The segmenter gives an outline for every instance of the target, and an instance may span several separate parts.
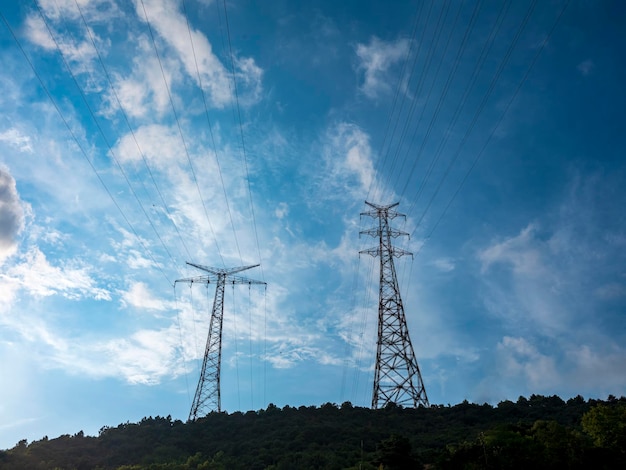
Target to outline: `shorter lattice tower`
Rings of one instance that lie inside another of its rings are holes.
[[[400,203],[383,206],[364,202],[373,209],[360,214],[378,219],[378,226],[359,233],[379,238],[379,246],[359,252],[380,257],[380,274],[378,320],[378,335],[372,403],[372,409],[382,408],[391,403],[407,407],[430,406],[409,335],[404,309],[399,289],[393,258],[413,254],[392,245],[390,239],[409,234],[390,227],[389,220],[398,217],[406,217],[392,209]]]
[[[222,334],[225,284],[266,284],[265,282],[247,279],[233,274],[259,266],[259,264],[247,266],[223,269],[204,266],[187,262],[187,264],[209,273],[206,275],[176,280],[174,284],[181,282],[209,284],[216,283],[216,289],[203,362],[200,377],[189,416],[189,421],[193,421],[206,415],[213,411],[221,412],[220,372],[222,348]]]

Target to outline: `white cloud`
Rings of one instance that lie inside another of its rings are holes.
[[[249,106],[254,104],[261,100],[263,91],[262,85],[263,71],[255,62],[253,58],[235,58],[235,76],[237,80],[237,87],[243,91],[242,95],[239,100],[240,105]]]
[[[450,258],[444,257],[445,258],[441,258],[435,259],[432,263],[432,265],[440,271],[443,272],[450,272],[454,270],[455,270],[455,265],[454,260]]]
[[[551,251],[549,239],[543,239],[540,235],[537,225],[531,223],[516,236],[494,243],[478,253],[478,258],[482,263],[482,280],[489,290],[484,300],[487,307],[493,314],[519,327],[534,330],[541,330],[543,334],[554,335],[568,328],[578,313],[569,309],[566,296],[562,293],[567,280],[562,277],[561,266]],[[504,267],[505,276],[499,270],[492,274],[496,267]]]
[[[173,325],[168,328],[157,330],[142,330],[133,334],[128,338],[115,339],[98,345],[97,350],[107,356],[107,361],[102,363],[106,368],[99,370],[104,376],[122,376],[130,383],[137,383],[151,385],[157,384],[165,376],[177,375],[185,370],[178,352],[180,336]],[[88,369],[94,368],[97,373],[99,368],[95,364],[91,364]]]
[[[89,268],[80,262],[70,260],[59,266],[54,266],[50,264],[45,255],[39,248],[34,247],[24,255],[23,263],[11,266],[0,278],[1,282],[17,283],[24,290],[37,297],[44,297],[59,294],[69,299],[77,300],[83,298],[91,298],[97,300],[111,300],[111,293],[106,289],[98,286],[96,282],[92,277]]]
[[[38,11],[28,16],[25,21],[25,29],[29,40],[33,43],[49,52],[59,50],[65,60],[72,68],[72,73],[76,74],[88,72],[92,71],[92,65],[97,56],[96,50],[94,48],[91,39],[87,37],[87,31],[83,30],[83,37],[77,40],[66,33],[55,31],[53,20],[58,15],[54,12],[52,18],[46,18],[45,22]],[[97,43],[102,43],[94,32],[90,31],[91,35]],[[64,7],[63,12],[68,11]],[[76,15],[79,13],[74,9]]]
[[[54,50],[56,47],[55,43],[49,32],[43,19],[39,15],[32,14],[25,19],[25,29],[28,37],[31,42],[49,51]]]
[[[588,59],[578,64],[577,68],[580,73],[584,76],[586,76],[590,75],[593,71],[595,67],[595,66],[594,62],[590,59]]]
[[[17,128],[11,128],[3,132],[0,132],[0,142],[6,142],[11,146],[24,153],[33,153],[33,149],[31,144],[31,140],[29,136],[21,133]]]
[[[154,52],[153,46],[146,36],[140,36],[136,41],[136,54],[133,58],[132,71],[128,74],[124,75],[118,72],[111,73],[115,95],[109,91],[105,99],[108,103],[108,108],[102,111],[109,117],[118,109],[118,99],[124,111],[128,116],[140,118],[150,116],[154,113],[161,117],[171,109],[169,87],[171,91],[182,78],[177,60],[170,57],[161,57],[160,63]],[[172,100],[177,99],[172,91]],[[163,74],[168,85],[164,83]]]
[[[530,389],[541,391],[549,390],[556,386],[561,380],[561,378],[554,359],[541,353],[531,344],[525,338],[505,336],[497,346],[497,350],[500,376],[522,379],[528,384]]]
[[[17,248],[17,237],[24,227],[24,213],[18,192],[17,193],[16,182],[8,170],[0,166],[0,265],[10,256],[16,252]]]
[[[289,212],[289,207],[287,203],[282,202],[280,203],[279,203],[275,210],[275,214],[277,218],[281,220],[286,216],[287,216]]]
[[[607,311],[607,302],[613,302],[623,298],[624,274],[623,230],[619,223],[623,201],[614,198],[623,182],[623,172],[617,171],[610,174],[595,173],[582,177],[575,175],[567,189],[565,196],[552,207],[547,207],[546,214],[540,222],[531,222],[516,235],[498,239],[479,251],[477,256],[482,265],[481,273],[485,288],[483,295],[485,303],[491,312],[511,322],[518,328],[549,336],[566,334],[578,330],[582,322],[588,327],[579,331],[581,335],[607,328],[588,313]]]
[[[114,153],[118,156],[118,160],[122,163],[132,162],[136,164],[140,163],[143,155],[152,168],[158,169],[160,171],[171,171],[172,167],[177,165],[177,163],[185,161],[184,152],[181,152],[181,140],[177,131],[171,127],[155,124],[141,126],[131,134],[127,134],[121,137],[114,148]]]
[[[186,72],[198,85],[203,87],[211,104],[216,107],[220,108],[232,102],[234,98],[234,86],[229,72],[213,52],[212,46],[204,34],[192,28],[178,8],[178,4],[174,2],[151,1],[135,2],[137,14],[141,21],[146,21],[146,13],[150,24],[159,34],[176,52],[183,65]],[[261,93],[261,86],[262,70],[257,66],[252,58],[235,58],[233,61],[236,69],[234,74],[239,78],[237,86],[242,86],[240,93],[241,103],[257,101]]]
[[[567,380],[582,390],[591,389],[599,386],[607,394],[621,394],[626,384],[626,351],[620,346],[613,344],[609,341],[605,341],[603,345],[593,346],[588,344],[574,345],[567,352],[568,359],[573,363],[567,376]]]
[[[141,282],[133,282],[131,285],[129,290],[121,292],[121,299],[123,304],[142,309],[164,311],[173,308],[172,302],[167,302],[157,297],[153,294],[145,283]]]
[[[325,138],[325,144],[323,150],[325,169],[316,175],[320,180],[321,192],[328,198],[350,198],[351,202],[355,200],[364,199],[370,187],[375,176],[372,152],[369,135],[354,124],[341,122],[330,128]]]
[[[39,0],[38,3],[45,13],[47,17],[54,21],[58,21],[79,20],[81,11],[85,17],[92,21],[105,22],[120,14],[120,12],[114,0]],[[80,8],[80,12],[77,7],[77,2]]]
[[[363,72],[363,82],[359,89],[369,98],[374,99],[378,98],[392,90],[390,83],[395,83],[392,79],[391,68],[397,63],[406,58],[409,47],[409,42],[405,39],[401,39],[391,42],[385,42],[376,37],[372,37],[369,44],[358,44],[356,48],[356,54],[359,59],[358,69]]]
[[[541,254],[538,247],[534,244],[537,231],[536,225],[531,223],[521,231],[519,235],[494,244],[483,250],[477,255],[482,264],[482,269],[483,273],[494,264],[501,263],[510,264],[515,273],[526,275],[535,275],[543,270],[541,262]]]
[[[343,358],[335,356],[322,349],[306,346],[296,346],[283,344],[272,355],[268,356],[267,360],[274,367],[278,369],[286,369],[291,368],[303,362],[313,360],[323,365],[330,365],[339,366],[345,363]]]

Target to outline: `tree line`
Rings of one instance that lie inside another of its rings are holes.
[[[607,400],[586,400],[580,396],[565,401],[557,396],[532,395],[528,398],[520,397],[517,402],[503,401],[496,406],[465,402],[452,406],[435,405],[413,409],[391,405],[378,410],[353,406],[349,403],[279,408],[271,404],[265,409],[243,413],[211,413],[207,417],[186,423],[167,417],[147,417],[136,423],[125,422],[115,427],[103,427],[97,436],[86,436],[83,432],[30,442],[23,440],[11,449],[0,451],[0,469],[129,470],[286,470],[349,469],[353,470],[436,469],[577,469],[590,468],[601,469],[626,468],[626,398],[609,396]]]

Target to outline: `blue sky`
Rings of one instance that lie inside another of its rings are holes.
[[[172,282],[199,273],[184,262],[223,267],[262,263],[245,274],[269,285],[226,288],[221,406],[228,411],[344,402],[368,407],[371,401],[377,304],[377,259],[357,254],[376,241],[359,235],[373,220],[359,217],[366,200],[381,204],[400,202],[395,226],[412,234],[396,243],[416,256],[396,259],[409,330],[431,403],[496,402],[534,393],[601,398],[624,394],[626,383],[626,257],[625,64],[624,7],[618,2],[378,2],[314,2],[47,0],[37,3],[1,1],[0,56],[0,449],[18,442],[80,431],[96,435],[100,427],[157,415],[187,419],[199,372],[214,291]]]

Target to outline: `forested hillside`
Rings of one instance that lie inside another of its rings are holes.
[[[31,442],[21,441],[12,449],[0,452],[0,469],[115,469],[119,470],[246,469],[262,470],[297,469],[411,469],[416,468],[449,469],[465,468],[478,469],[626,468],[626,398],[609,397],[606,401],[586,400],[579,396],[565,401],[556,396],[549,397],[533,395],[529,398],[520,397],[516,403],[504,400],[495,407],[464,402],[454,406],[433,405],[429,408],[407,409],[391,406],[381,410],[353,407],[349,402],[338,406],[330,403],[319,407],[281,408],[271,405],[265,410],[231,413],[213,413],[201,420],[186,423],[166,417],[144,418],[138,423],[125,423],[113,428],[103,427],[96,438],[81,433]]]

